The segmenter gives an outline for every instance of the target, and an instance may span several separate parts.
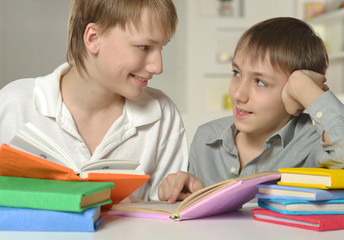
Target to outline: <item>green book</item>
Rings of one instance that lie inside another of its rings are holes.
[[[111,203],[110,196],[111,190],[114,186],[114,184],[109,182],[88,182],[66,181],[62,181],[41,179],[16,177],[0,176],[0,206],[39,209],[75,212],[81,212],[87,209],[95,206],[99,206]]]

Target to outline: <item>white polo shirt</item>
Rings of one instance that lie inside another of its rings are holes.
[[[188,152],[184,126],[179,112],[174,103],[161,91],[147,87],[142,97],[136,101],[126,100],[122,116],[114,122],[102,141],[91,155],[85,143],[79,134],[72,117],[62,100],[60,89],[60,77],[69,70],[69,65],[65,63],[57,68],[53,73],[43,77],[17,80],[9,84],[0,90],[0,144],[4,143],[8,144],[17,132],[25,123],[30,122],[37,127],[58,144],[74,161],[79,168],[88,162],[104,158],[127,159],[136,159],[140,161],[139,168],[151,175],[150,180],[133,195],[146,200],[158,200],[157,191],[161,180],[169,174],[181,170],[186,172],[188,161]]]

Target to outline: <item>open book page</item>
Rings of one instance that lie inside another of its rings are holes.
[[[274,174],[278,173],[276,172],[261,172],[261,173],[250,175],[234,178],[223,181],[204,188],[197,191],[191,195],[186,198],[181,204],[178,209],[178,213],[185,209],[201,201],[211,195],[229,186],[234,184],[239,181],[244,181]]]
[[[145,175],[146,173],[142,170],[134,170],[116,169],[101,169],[97,170],[93,170],[80,172],[79,176],[82,178],[88,178],[90,173],[94,173],[109,174],[118,174],[135,175]]]
[[[103,169],[104,170],[114,170],[112,169],[121,170],[135,170],[140,164],[140,162],[136,160],[130,160],[110,159],[101,159],[99,160],[98,160],[86,163],[81,169],[81,171],[87,171]]]
[[[20,150],[27,152],[56,163],[67,167],[73,169],[73,171],[78,171],[78,169],[71,158],[64,152],[62,148],[58,146],[55,142],[43,133],[31,123],[26,123],[24,128],[20,130],[12,140],[9,145]]]
[[[11,141],[10,146],[24,152],[32,154],[47,160],[72,169],[76,174],[80,174],[82,178],[87,178],[89,172],[106,173],[129,174],[142,175],[146,174],[141,170],[135,170],[141,163],[137,160],[108,159],[102,159],[90,162],[86,164],[80,169],[76,166],[74,162],[67,153],[51,139],[31,123],[27,123],[16,135]]]
[[[147,213],[160,214],[172,216],[175,212],[176,214],[177,209],[181,202],[177,202],[173,204],[169,204],[168,205],[166,201],[151,201],[147,202],[129,203],[121,203],[113,206],[112,209],[119,212],[123,211],[138,212]]]

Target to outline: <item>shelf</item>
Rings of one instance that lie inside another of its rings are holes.
[[[314,24],[326,24],[331,23],[338,20],[343,19],[344,21],[344,8],[342,9],[341,9],[325,13],[321,15],[315,17],[311,19],[307,20],[307,22],[313,25]]]
[[[329,55],[330,62],[331,61],[344,60],[344,51],[342,51],[340,52],[334,53]]]

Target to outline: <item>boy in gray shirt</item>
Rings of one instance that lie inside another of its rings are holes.
[[[275,171],[280,168],[291,167],[313,167],[344,168],[344,106],[327,87],[325,75],[329,60],[324,43],[305,22],[294,18],[274,18],[256,24],[244,33],[237,45],[232,63],[233,75],[230,85],[229,92],[233,107],[233,116],[215,120],[200,126],[195,135],[190,152],[189,173],[183,172],[172,174],[163,180],[159,188],[159,200],[166,200],[170,203],[183,199],[193,192],[204,186],[228,179],[264,171]],[[302,113],[305,109],[309,113]]]

